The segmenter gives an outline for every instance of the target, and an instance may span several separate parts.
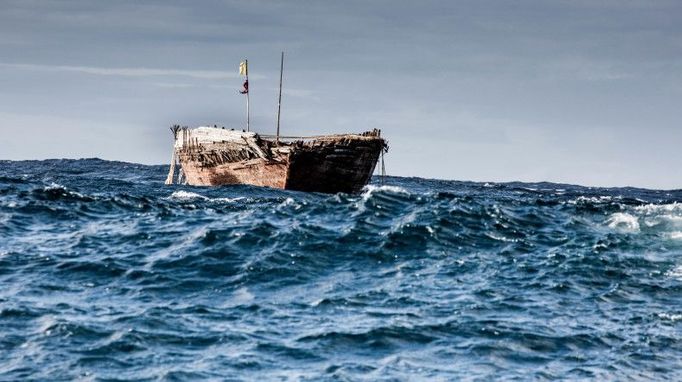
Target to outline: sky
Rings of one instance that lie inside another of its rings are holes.
[[[476,181],[546,181],[598,186],[632,186],[665,189],[682,188],[682,30],[680,1],[623,0],[419,1],[377,0],[347,1],[184,1],[0,0],[0,159],[99,158],[151,164],[169,163],[173,146],[169,125],[245,127],[246,114],[238,68],[241,59],[249,59],[252,130],[270,135],[275,130],[280,51],[285,50],[281,134],[299,136],[381,130],[391,146],[385,164],[389,175]]]

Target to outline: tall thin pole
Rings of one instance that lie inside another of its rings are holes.
[[[384,150],[382,147],[381,156],[381,184],[384,185],[385,183],[386,172],[385,168],[384,157]]]
[[[250,92],[248,88],[246,93],[247,97],[246,107],[247,105],[247,131],[250,131],[250,117],[249,100],[249,96]],[[248,85],[248,60],[245,60],[245,65],[246,67],[245,72],[246,82]]]
[[[280,128],[281,103],[282,93],[283,71],[283,67],[284,53],[282,50],[281,55],[280,77],[279,88],[278,108],[277,117],[276,142],[279,142]]]

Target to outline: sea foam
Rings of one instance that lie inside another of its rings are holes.
[[[640,225],[637,217],[627,213],[622,213],[618,212],[611,215],[607,221],[608,227],[626,232],[640,232]]]

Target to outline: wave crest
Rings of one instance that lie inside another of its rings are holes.
[[[640,225],[637,217],[627,213],[613,213],[606,222],[610,228],[621,230],[627,232],[640,232]]]

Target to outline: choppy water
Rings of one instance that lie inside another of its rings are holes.
[[[390,177],[385,186],[371,185],[358,196],[310,194],[246,187],[198,188],[162,185],[167,168],[94,160],[0,163],[0,380],[374,380],[533,379],[682,379],[682,193],[631,189],[594,189],[552,184],[487,184]]]

